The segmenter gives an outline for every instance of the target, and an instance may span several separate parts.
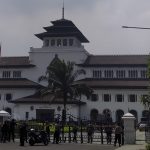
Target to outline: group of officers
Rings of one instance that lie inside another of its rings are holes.
[[[14,143],[15,137],[15,129],[16,123],[14,119],[10,120],[12,121],[5,121],[3,125],[1,127],[1,142],[11,141],[11,138]],[[26,123],[22,123],[20,126],[19,130],[20,140],[20,145],[23,146],[24,146],[24,141],[28,142],[27,141],[27,131],[28,133],[27,125]],[[118,141],[119,146],[121,146],[121,136],[123,132],[123,131],[122,127],[118,124],[115,125],[114,133],[115,133],[114,145],[115,147]],[[61,129],[62,129],[60,125],[58,124],[55,125],[55,130],[53,134],[53,143],[59,144],[60,140],[61,140],[60,135],[62,131]],[[92,124],[88,124],[86,129],[87,133],[88,143],[92,143],[93,141],[94,130],[95,130],[93,125]],[[108,125],[104,127],[104,128],[106,135],[107,144],[111,144],[112,140],[112,131],[113,129],[111,125]],[[79,130],[77,126],[75,125],[73,125],[72,128],[73,139],[71,140],[76,143],[77,143],[77,134]],[[47,122],[45,130],[48,136],[49,142],[50,140],[51,133],[50,129],[50,126]]]
[[[2,124],[0,125],[1,131],[1,139],[0,137],[1,142],[5,143],[6,141],[10,142],[12,140],[14,143],[15,135],[15,129],[16,123],[14,119],[10,120],[12,121],[6,121]]]
[[[115,147],[118,142],[119,146],[121,146],[123,131],[123,127],[118,123],[117,123],[114,128],[111,126],[113,125],[106,125],[104,128],[106,134],[106,138],[107,144],[111,144],[112,142],[112,137],[113,129],[114,129],[115,138],[114,141],[114,145]],[[86,129],[87,135],[88,143],[93,143],[94,130],[95,130],[94,126],[92,124],[88,124]],[[61,130],[61,126],[58,125],[58,123],[55,127],[55,131],[53,137],[53,143],[59,144],[60,140],[61,140],[60,136]],[[73,125],[72,129],[73,137],[72,141],[77,143],[77,139],[78,127],[75,125]],[[46,131],[49,136],[49,140],[50,138],[50,129],[48,124],[47,123],[46,130]]]

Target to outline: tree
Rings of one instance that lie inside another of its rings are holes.
[[[90,88],[85,84],[81,84],[80,82],[76,82],[79,76],[85,74],[85,72],[83,69],[75,70],[74,68],[75,64],[72,62],[67,61],[69,62],[62,61],[56,57],[55,58],[50,64],[47,68],[47,70],[45,76],[41,76],[39,79],[39,81],[45,80],[48,81],[48,85],[46,89],[44,89],[42,93],[44,94],[53,93],[54,97],[54,100],[61,97],[63,100],[63,104],[64,108],[62,112],[62,119],[65,123],[66,119],[66,107],[68,100],[76,100],[82,96],[80,95],[84,95],[88,97],[92,94],[93,90]]]
[[[141,98],[141,102],[145,107],[146,108],[147,108],[149,112],[148,115],[148,122],[150,125],[150,57],[149,55],[148,62],[147,73],[148,83],[149,81],[148,87],[149,91],[147,95],[143,95]]]

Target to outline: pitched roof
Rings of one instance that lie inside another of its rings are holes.
[[[32,81],[25,78],[19,78],[21,79],[16,78],[18,79],[12,78],[0,78],[0,88],[39,88],[43,87],[43,86],[37,83]]]
[[[121,80],[117,79],[116,80],[114,79],[99,79],[88,78],[84,79],[77,82],[84,83],[90,87],[93,88],[109,89],[147,89],[149,85],[149,81],[145,79],[146,80],[142,79],[144,80],[140,79],[142,80],[134,79],[136,80],[132,79],[119,79]]]
[[[43,40],[43,38],[48,37],[67,37],[74,36],[80,40],[82,42],[88,43],[89,41],[87,39],[81,32],[74,24],[72,21],[64,19],[61,19],[59,20],[54,21],[50,22],[54,25],[46,27],[43,28],[47,31],[39,34],[35,34],[35,37],[36,35],[39,39]]]
[[[55,104],[63,104],[63,99],[59,98],[55,99],[54,98],[53,94],[50,94],[45,96],[41,96],[40,92],[38,92],[34,94],[26,97],[21,98],[14,100],[11,101],[11,103],[40,103]],[[75,100],[69,100],[68,99],[67,104],[71,104],[82,105],[87,103],[81,101]]]
[[[0,68],[24,68],[33,67],[36,65],[31,64],[29,58],[30,57],[24,56],[22,57],[1,57],[0,60]]]
[[[79,64],[79,65],[87,67],[86,66],[114,66],[134,66],[132,65],[137,66],[147,66],[149,55],[89,55],[83,64]]]

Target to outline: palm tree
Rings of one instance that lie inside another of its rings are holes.
[[[54,100],[61,97],[63,100],[63,104],[64,108],[62,112],[62,121],[66,122],[66,106],[68,101],[71,100],[76,100],[80,98],[82,94],[88,97],[92,94],[93,90],[86,85],[79,82],[76,82],[79,75],[81,75],[85,74],[85,71],[83,69],[75,70],[74,69],[74,65],[76,65],[72,62],[68,62],[62,61],[56,57],[50,64],[47,68],[47,70],[45,76],[41,76],[39,79],[39,81],[45,80],[48,81],[48,85],[46,89],[44,89],[43,93],[45,94],[49,93],[53,93],[54,96]]]

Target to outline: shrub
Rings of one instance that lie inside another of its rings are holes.
[[[147,144],[146,146],[146,150],[150,150],[150,144]]]

